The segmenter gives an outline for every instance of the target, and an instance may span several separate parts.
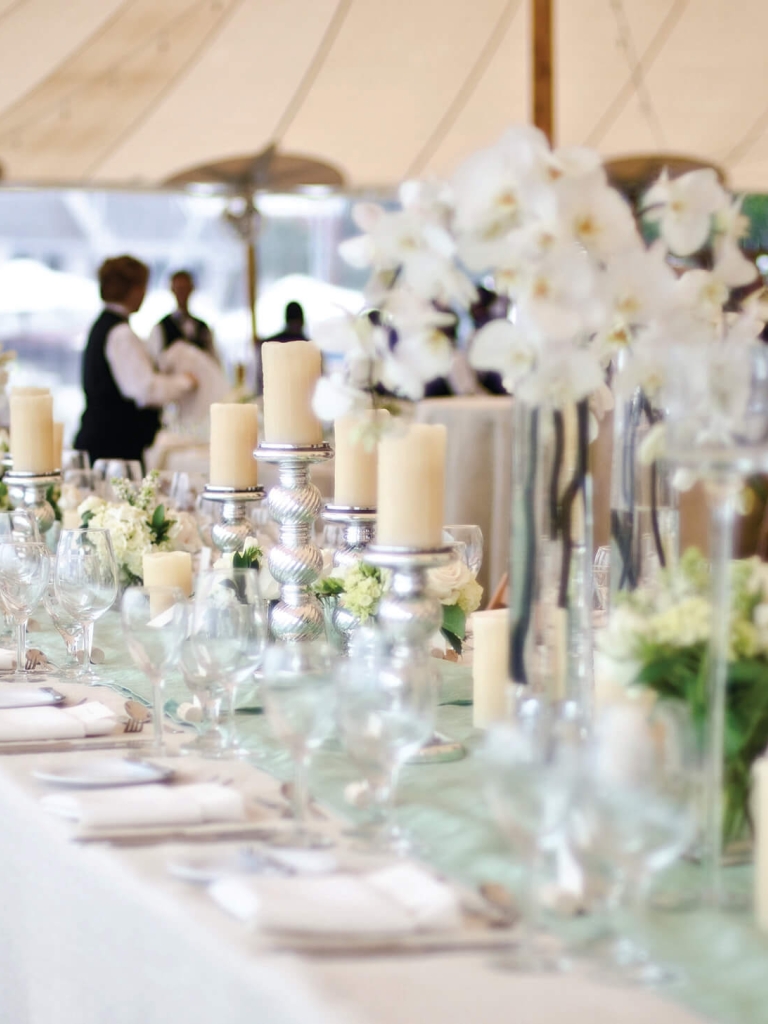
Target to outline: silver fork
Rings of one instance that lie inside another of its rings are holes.
[[[41,650],[32,648],[28,650],[27,649],[25,661],[25,671],[31,671],[40,666],[48,665],[47,659]]]
[[[124,728],[125,733],[141,732],[144,724],[149,718],[149,712],[144,706],[137,702],[129,699],[125,704],[125,708],[128,718]]]

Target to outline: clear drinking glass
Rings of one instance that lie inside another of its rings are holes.
[[[204,675],[223,689],[227,708],[227,742],[219,752],[219,756],[233,756],[240,752],[235,723],[235,709],[238,693],[249,686],[252,693],[255,688],[255,673],[261,668],[267,636],[267,611],[260,595],[258,570],[226,568],[208,571],[199,575],[191,620],[189,656],[195,656],[197,663],[196,676]],[[213,756],[211,744],[203,742],[200,746],[204,746],[209,756]],[[193,741],[185,747],[192,752],[197,750],[197,741]]]
[[[670,866],[692,845],[697,830],[695,801],[699,777],[699,762],[689,710],[681,704],[660,701],[651,709],[640,701],[607,706],[597,715],[584,760],[584,785],[580,788],[573,833],[574,851],[588,872],[607,882],[607,938],[593,946],[591,952],[603,971],[624,981],[658,985],[675,978],[674,972],[653,962],[647,952],[631,935],[641,925],[649,886],[653,874]]]
[[[0,542],[0,596],[4,608],[13,621],[16,633],[16,678],[23,681],[27,679],[26,664],[26,629],[28,620],[41,601],[48,582],[50,570],[50,555],[44,543],[38,541],[16,540],[11,537]]]
[[[268,721],[275,736],[289,751],[294,764],[293,807],[296,825],[291,837],[291,845],[309,847],[328,844],[328,838],[309,828],[308,766],[313,751],[318,748],[332,731],[335,719],[335,666],[333,650],[326,642],[312,641],[293,644],[277,644],[267,647],[264,662],[263,698]]]
[[[56,593],[54,580],[50,579],[43,597],[43,602],[52,622],[65,644],[69,660],[69,664],[58,673],[64,677],[73,678],[82,675],[85,667],[84,657],[79,657],[84,632],[82,623],[77,615],[66,609],[61,603]]]
[[[35,517],[25,508],[0,512],[0,542],[6,539],[31,540],[38,542],[42,540]],[[12,617],[2,604],[2,597],[0,593],[0,637],[4,640],[10,639],[14,633],[14,622]]]
[[[199,736],[185,743],[179,748],[182,754],[195,754],[207,758],[221,758],[227,749],[227,737],[220,725],[221,711],[226,692],[217,671],[212,670],[209,662],[202,663],[198,657],[197,648],[189,636],[182,644],[180,659],[180,665],[185,682],[189,690],[200,702],[203,716]]]
[[[348,754],[368,785],[372,800],[372,812],[370,822],[358,831],[373,848],[405,853],[411,848],[409,842],[394,822],[395,796],[401,769],[433,734],[439,674],[431,658],[425,657],[421,665],[410,665],[406,671],[396,665],[383,647],[360,655],[354,651],[341,672],[338,693],[338,723],[341,740]]]
[[[97,492],[107,500],[117,500],[111,486],[111,481],[115,479],[125,479],[139,485],[144,477],[140,461],[136,460],[108,459],[97,459],[92,467],[97,480]]]
[[[115,602],[118,586],[118,569],[108,529],[87,529],[62,530],[56,555],[54,578],[57,598],[63,609],[83,626],[83,670],[81,674],[83,681],[92,681],[95,677],[91,664],[94,624]]]
[[[69,470],[91,470],[90,456],[87,451],[72,449],[66,449],[62,455],[62,461],[61,472],[64,473]]]
[[[595,610],[604,612],[608,610],[610,595],[610,556],[611,552],[609,546],[602,546],[597,548],[594,559],[593,574],[594,606]]]
[[[476,525],[465,524],[463,525],[448,525],[443,527],[444,539],[448,542],[453,542],[464,545],[464,559],[473,577],[476,578],[482,565],[483,555],[483,535],[480,527]]]
[[[190,472],[179,471],[174,472],[170,492],[170,496],[173,507],[179,510],[194,512],[196,508],[197,500],[203,493],[207,480],[205,474]]]
[[[511,720],[493,726],[488,730],[482,756],[486,771],[486,791],[494,817],[509,842],[521,869],[521,876],[517,894],[521,916],[520,933],[514,952],[500,966],[517,971],[547,972],[562,970],[566,965],[555,938],[546,932],[542,922],[540,890],[546,856],[560,846],[579,781],[581,734],[576,722],[559,721],[554,707],[543,700],[528,697],[520,701]]]
[[[121,605],[121,620],[127,647],[133,661],[150,680],[153,692],[153,715],[154,749],[158,755],[166,754],[163,729],[164,702],[163,691],[167,672],[178,663],[187,629],[188,617],[188,605],[183,591],[178,587],[131,587],[124,592]]]

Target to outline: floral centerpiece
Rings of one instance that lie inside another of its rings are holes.
[[[483,591],[463,561],[456,559],[445,567],[429,570],[430,591],[442,604],[441,637],[456,654],[461,654],[466,633],[466,618],[479,607]],[[362,561],[356,561],[351,566],[335,569],[317,584],[316,591],[321,600],[337,604],[347,611],[361,624],[375,618],[380,600],[389,584],[390,572]]]
[[[112,480],[112,487],[119,500],[113,503],[95,495],[88,496],[78,507],[81,526],[109,530],[123,585],[141,585],[143,570],[143,556],[145,552],[183,550],[195,553],[200,550],[201,544],[194,516],[187,512],[177,511],[169,516],[164,505],[158,501],[157,492],[158,473],[152,470],[139,485],[123,479]]]
[[[709,564],[696,549],[687,550],[676,569],[661,571],[653,588],[641,588],[623,595],[598,643],[598,679],[629,688],[630,693],[645,689],[661,700],[682,701],[689,709],[703,747],[709,705],[707,671],[707,648],[713,620],[710,596]],[[752,763],[768,748],[768,566],[755,557],[730,563],[733,599],[730,633],[726,721],[724,838],[728,841],[739,837],[751,823],[750,802]]]

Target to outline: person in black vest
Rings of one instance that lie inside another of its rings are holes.
[[[285,325],[282,331],[264,340],[267,341],[284,341],[307,340],[304,330],[304,313],[301,304],[295,301],[290,301],[285,308]]]
[[[145,449],[151,445],[159,428],[161,408],[197,387],[197,380],[189,374],[162,374],[157,372],[144,344],[129,326],[128,317],[139,309],[145,296],[149,273],[148,266],[128,255],[106,260],[98,270],[100,292],[105,307],[91,328],[83,358],[82,378],[86,404],[74,447],[89,452],[92,464],[97,458],[141,459]]]
[[[162,319],[152,330],[149,340],[149,347],[152,357],[157,361],[161,353],[176,341],[184,340],[217,359],[212,332],[204,321],[191,315],[189,311],[189,302],[195,287],[193,275],[188,270],[178,270],[171,275],[170,288],[177,302],[177,309]]]

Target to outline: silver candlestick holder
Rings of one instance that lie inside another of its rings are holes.
[[[440,601],[428,592],[428,570],[448,564],[454,556],[453,548],[449,547],[422,549],[373,545],[365,551],[364,559],[374,565],[391,570],[392,576],[390,586],[379,602],[377,620],[392,644],[392,655],[396,663],[403,666],[413,666],[422,657],[429,656],[429,640],[441,628],[442,612]],[[411,763],[431,763],[458,760],[467,755],[463,744],[436,732],[412,759]]]
[[[278,524],[279,532],[278,544],[270,550],[268,561],[271,574],[280,585],[281,597],[271,614],[270,629],[274,639],[286,642],[299,642],[317,639],[325,631],[321,604],[311,588],[322,572],[322,553],[312,541],[313,526],[322,506],[322,494],[309,478],[310,465],[332,459],[333,450],[328,444],[302,445],[263,443],[253,453],[258,461],[274,463],[278,466],[279,484],[270,489],[267,500],[271,517]]]
[[[36,473],[8,470],[3,477],[3,482],[7,487],[10,504],[15,509],[22,509],[32,514],[36,521],[39,532],[43,534],[50,530],[56,520],[55,513],[47,495],[50,488],[61,484],[61,471],[57,470],[47,473]]]
[[[343,534],[343,542],[334,553],[334,567],[347,569],[362,559],[366,550],[375,538],[376,508],[326,504],[322,516],[326,521],[341,525]],[[342,652],[347,655],[352,634],[360,624],[359,619],[347,609],[337,604],[332,615],[333,627],[339,639]]]
[[[222,553],[234,553],[240,551],[248,537],[252,534],[253,528],[248,512],[248,506],[263,501],[265,493],[264,488],[260,486],[241,488],[207,485],[202,493],[205,499],[221,505],[218,522],[213,525],[211,532],[211,538],[215,547]]]

